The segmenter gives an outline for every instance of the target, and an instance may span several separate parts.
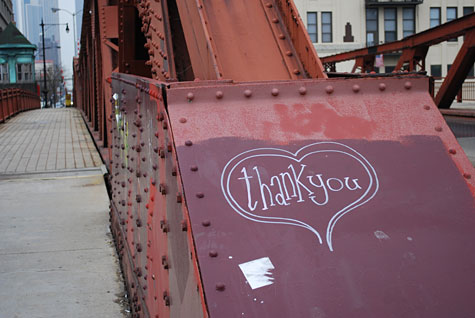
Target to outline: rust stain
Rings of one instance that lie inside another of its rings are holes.
[[[333,109],[329,108],[324,103],[315,103],[308,106],[298,103],[291,106],[284,104],[275,104],[274,109],[280,120],[279,127],[283,132],[290,133],[297,133],[302,136],[307,137],[319,132],[323,133],[326,138],[333,139],[341,139],[350,136],[361,138],[369,138],[373,133],[372,122],[355,116],[343,116]],[[266,123],[264,127],[267,136],[270,125]]]

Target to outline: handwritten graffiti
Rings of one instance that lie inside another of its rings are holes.
[[[321,211],[328,206],[336,206],[346,199],[351,201],[344,203],[336,211],[330,212],[326,226],[326,242],[330,250],[333,251],[332,236],[333,229],[340,218],[371,200],[377,193],[379,186],[378,178],[375,170],[368,160],[353,148],[338,142],[317,142],[303,147],[294,153],[278,148],[256,148],[238,154],[227,163],[221,174],[221,184],[223,195],[233,210],[246,219],[261,223],[292,225],[308,229],[316,235],[320,244],[323,244],[318,225],[314,211]],[[333,166],[344,163],[344,173]],[[295,218],[296,212],[301,210],[310,215],[298,215],[299,219]]]

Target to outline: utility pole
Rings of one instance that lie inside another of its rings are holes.
[[[43,75],[44,86],[43,91],[45,104],[45,108],[48,108],[48,97],[47,82],[46,78],[47,74],[46,65],[45,46],[45,41],[44,34],[45,32],[44,27],[45,25],[43,19],[42,19],[40,24],[42,29],[42,41],[43,61],[43,70],[44,74]]]

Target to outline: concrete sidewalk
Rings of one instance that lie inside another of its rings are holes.
[[[115,251],[109,229],[109,201],[103,178],[100,159],[78,111],[74,109],[48,109],[22,113],[5,124],[0,125],[0,221],[0,317],[127,317],[124,305],[124,288]]]

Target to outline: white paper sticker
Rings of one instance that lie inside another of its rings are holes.
[[[255,289],[273,284],[274,280],[272,276],[272,271],[274,267],[271,261],[268,257],[258,259],[240,264],[239,266],[251,288]]]

